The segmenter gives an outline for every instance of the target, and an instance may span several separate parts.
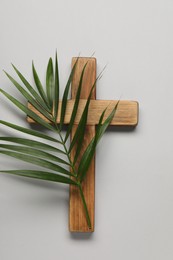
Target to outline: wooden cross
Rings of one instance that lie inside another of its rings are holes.
[[[78,189],[73,185],[70,186],[69,215],[69,230],[72,232],[94,232],[94,218],[95,196],[95,158],[93,158],[85,179],[83,183],[83,189],[91,220],[91,229],[88,228],[82,202],[80,196]],[[72,83],[72,94],[71,92],[72,99],[68,101],[65,118],[65,122],[67,125],[70,121],[70,118],[79,81],[82,70],[87,61],[88,63],[85,72],[84,76],[83,83],[78,111],[72,131],[71,137],[73,136],[76,130],[78,124],[87,99],[91,88],[96,80],[96,58],[79,58],[76,68]],[[92,95],[92,99],[90,104],[87,124],[82,151],[84,151],[86,147],[94,136],[95,134],[95,126],[98,124],[99,118],[103,110],[109,105],[105,117],[110,113],[117,102],[116,100],[112,101],[108,100],[96,100],[96,88]],[[135,101],[120,101],[116,114],[111,123],[111,125],[126,126],[136,126],[138,122],[138,103]],[[46,120],[43,116],[30,105],[29,104],[30,109],[35,112],[39,115]],[[60,119],[60,108],[59,110],[57,120],[58,123]],[[77,58],[72,58],[72,66],[73,66]],[[34,122],[31,118],[27,118],[29,123],[33,123]],[[71,154],[71,158],[75,157],[74,156],[75,152],[74,149]],[[59,106],[61,109],[61,100]]]

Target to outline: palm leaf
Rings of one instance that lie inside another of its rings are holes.
[[[56,51],[55,62],[55,78],[54,93],[54,97],[53,101],[54,109],[53,107],[54,114],[55,124],[57,120],[58,109],[59,101],[59,78],[58,63],[57,53]]]
[[[98,127],[97,125],[97,130],[95,135],[87,147],[84,153],[83,154],[79,164],[78,171],[78,177],[80,174],[80,176],[81,181],[84,177],[90,165],[92,159],[95,153],[95,151],[98,139],[97,140],[98,135],[101,125],[104,115],[106,111],[106,108],[102,113],[100,117]]]
[[[46,110],[50,113],[51,112],[50,109],[44,101],[38,94],[34,89],[25,78],[18,70],[12,63],[12,65],[15,71],[25,86],[29,91],[38,103]]]
[[[53,131],[55,131],[54,127],[52,126],[48,123],[42,119],[35,113],[29,109],[16,99],[3,90],[1,89],[0,88],[0,92],[3,94],[14,104],[27,115],[40,124],[45,127]]]
[[[24,154],[16,153],[18,152],[8,151],[0,150],[0,154],[3,154],[20,160],[26,162],[33,164],[31,165],[36,165],[40,166],[44,168],[49,168],[47,169],[51,170],[67,175],[72,176],[74,175],[62,167],[60,166],[43,159],[34,157],[35,156],[29,156]]]
[[[76,95],[75,99],[75,103],[74,104],[73,109],[70,120],[67,132],[65,138],[65,142],[66,142],[72,129],[74,122],[77,112],[80,98],[81,91],[83,79],[84,74],[87,64],[88,63],[86,63],[83,68],[80,78],[79,84]]]
[[[51,108],[52,108],[53,101],[53,97],[54,93],[53,94],[54,84],[54,79],[53,64],[52,58],[50,58],[48,63],[46,77],[46,88],[48,101]]]
[[[83,155],[80,161],[78,169],[78,175],[80,175],[79,179],[82,182],[85,176],[90,165],[92,159],[95,153],[95,150],[98,143],[109,125],[113,118],[117,109],[119,102],[120,101],[118,101],[114,108],[106,119],[102,125],[103,118],[106,110],[106,109],[103,111],[100,117],[98,127],[96,131],[95,137],[93,138],[83,154]]]
[[[99,142],[105,132],[107,128],[110,124],[116,112],[120,101],[118,101],[112,111],[107,118],[106,118],[104,122],[100,127],[99,129],[98,127],[98,131],[97,142]]]
[[[64,176],[58,175],[60,174],[55,174],[51,172],[42,171],[30,170],[6,170],[2,171],[2,169],[0,172],[2,173],[6,173],[10,174],[15,175],[26,177],[38,179],[49,181],[51,181],[60,183],[76,185],[78,184],[70,178]]]
[[[78,169],[78,174],[84,170],[85,171],[86,171],[88,170],[83,168],[87,167],[85,168],[89,167],[90,163],[90,162],[92,159],[94,155],[96,146],[97,145],[98,135],[103,119],[105,113],[107,108],[102,112],[102,113],[100,117],[99,121],[95,135],[90,142],[82,156]]]
[[[43,108],[39,105],[37,101],[35,101],[35,100],[21,85],[17,82],[6,72],[5,73],[10,80],[19,91],[26,99],[28,101],[43,115],[49,120],[51,121],[52,119],[51,115]]]
[[[63,153],[61,154],[66,154],[65,152],[59,149],[47,144],[34,140],[27,139],[23,138],[11,137],[0,137],[0,140],[3,141],[11,142],[27,146],[36,148],[40,149],[47,150],[54,152]]]
[[[65,112],[66,112],[67,100],[69,92],[70,86],[75,70],[78,60],[78,57],[73,67],[67,82],[64,92],[62,102],[61,112],[60,123],[60,131],[62,128],[62,126],[64,122]]]
[[[35,70],[34,61],[32,64],[33,75],[36,86],[42,98],[50,110],[50,108],[51,108],[48,101],[42,85],[37,73],[36,68]]]
[[[51,154],[44,151],[38,150],[39,149],[34,149],[30,147],[17,146],[15,145],[0,144],[0,148],[9,149],[7,150],[15,151],[21,153],[23,153],[27,155],[31,155],[36,157],[48,159],[48,160],[53,161],[64,164],[69,165],[69,163],[62,159],[56,156]]]
[[[88,113],[89,107],[90,102],[92,93],[96,85],[96,80],[92,87],[89,94],[85,107],[80,120],[77,128],[73,138],[69,149],[69,154],[76,143],[77,145],[76,151],[74,159],[74,164],[75,164],[79,154],[81,150],[82,144],[84,138],[85,130],[87,122]]]
[[[34,130],[27,128],[16,125],[2,120],[0,120],[0,124],[6,125],[7,126],[11,128],[21,132],[24,133],[37,137],[48,140],[54,142],[60,143],[62,142],[48,135],[42,133],[35,130]]]

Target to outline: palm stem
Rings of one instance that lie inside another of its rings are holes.
[[[87,222],[88,228],[91,229],[91,222],[89,214],[88,209],[84,195],[81,184],[81,183],[80,181],[78,185],[81,198],[84,208],[86,218]],[[72,162],[68,152],[67,148],[63,139],[61,133],[59,133],[60,135],[61,140],[63,145],[69,161],[71,167],[73,172],[73,174],[75,177],[75,181],[78,181],[77,176],[79,175],[76,172],[74,165]]]
[[[91,222],[87,206],[86,202],[82,188],[81,183],[79,183],[79,186],[78,184],[80,194],[83,204],[85,212],[86,220],[87,220],[88,228],[91,229]]]
[[[62,136],[61,133],[61,131],[60,131],[58,126],[56,122],[56,120],[54,117],[54,124],[61,140],[61,144],[63,145],[65,152],[71,167],[73,171],[74,176],[77,177],[77,174],[73,163],[70,157],[68,150],[66,146],[65,141]]]
[[[79,191],[83,205],[85,213],[87,224],[89,229],[91,229],[91,222],[88,209],[85,198],[82,188],[81,182],[77,179],[78,174],[77,173],[75,169],[75,167],[70,157],[68,150],[66,146],[65,141],[62,136],[58,126],[55,119],[54,120],[54,124],[61,140],[61,142],[63,146],[65,151],[71,167],[72,169],[72,173],[76,182],[78,182],[78,185]]]
[[[66,153],[68,159],[71,167],[73,171],[73,173],[75,176],[76,178],[77,176],[77,174],[75,169],[74,166],[73,162],[72,162],[69,154],[66,146],[61,134],[59,133],[60,134],[60,138],[62,142],[62,144]]]

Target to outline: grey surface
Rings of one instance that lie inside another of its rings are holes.
[[[104,76],[97,86],[97,98],[104,99],[113,99],[117,98],[138,100],[140,104],[140,116],[139,125],[135,131],[119,131],[109,130],[98,147],[96,165],[96,226],[94,235],[73,235],[68,232],[68,189],[62,185],[53,184],[0,175],[0,260],[39,260],[71,259],[147,260],[173,260],[173,254],[173,157],[173,118],[172,114],[173,106],[173,9],[173,2],[168,0],[133,0],[81,1],[77,0],[69,1],[0,0],[0,70],[4,69],[13,74],[10,64],[12,61],[31,81],[31,62],[33,58],[43,80],[47,61],[49,56],[53,56],[57,47],[59,55],[62,87],[70,70],[71,58],[80,52],[82,56],[90,56],[94,50],[97,58],[99,71],[108,63]],[[15,110],[4,98],[0,97],[0,118],[22,125],[26,125],[24,116]],[[0,86],[22,100],[20,96],[1,71]],[[0,155],[0,169],[17,168],[19,163]]]

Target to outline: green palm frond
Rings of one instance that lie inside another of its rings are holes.
[[[78,108],[79,104],[80,97],[82,86],[84,73],[87,65],[87,63],[86,63],[83,68],[80,78],[78,87],[75,100],[74,106],[72,112],[70,121],[67,132],[65,138],[65,142],[66,142],[69,136],[69,134],[70,134],[74,123]]]
[[[9,150],[15,151],[23,154],[35,156],[35,157],[48,159],[48,160],[57,162],[63,164],[71,166],[70,165],[67,161],[66,161],[57,156],[54,155],[49,153],[42,150],[34,149],[30,147],[21,146],[5,144],[0,144],[0,148],[3,148]]]
[[[54,152],[65,154],[67,154],[63,151],[65,150],[59,149],[51,145],[43,143],[43,142],[38,141],[24,138],[12,137],[0,137],[0,141],[5,141],[19,144],[40,149],[47,150]]]
[[[48,108],[51,109],[51,107],[46,96],[44,89],[38,75],[34,65],[34,61],[32,64],[33,75],[34,79],[37,89],[40,94],[41,97],[45,103]]]
[[[15,152],[12,150],[13,151],[0,150],[0,154],[2,154],[15,158],[19,160],[21,160],[25,162],[31,163],[31,164],[40,166],[44,168],[50,169],[57,172],[67,175],[72,176],[74,176],[75,175],[71,173],[62,167],[47,160],[42,159],[34,156],[28,156],[28,155]]]
[[[12,63],[12,65],[15,71],[19,77],[22,82],[30,93],[31,93],[34,98],[46,111],[50,113],[51,111],[49,107],[47,106],[47,102],[44,102],[44,100],[42,98],[35,90],[26,79]]]
[[[77,183],[71,179],[64,176],[58,175],[60,174],[55,174],[51,172],[40,171],[30,170],[11,170],[7,171],[0,171],[0,172],[5,173],[21,176],[26,177],[39,179],[49,181],[57,182],[67,184],[77,185]]]
[[[33,62],[32,67],[33,76],[36,86],[36,90],[31,85],[14,65],[12,65],[19,78],[23,84],[19,83],[5,71],[7,76],[20,93],[26,99],[26,104],[22,104],[19,100],[12,96],[2,89],[0,91],[5,97],[27,116],[31,117],[34,121],[38,123],[43,127],[53,132],[55,137],[29,128],[16,125],[10,122],[0,120],[0,125],[7,127],[22,133],[22,137],[14,137],[4,136],[0,137],[0,154],[8,156],[24,162],[44,168],[44,171],[40,170],[8,170],[0,171],[4,173],[62,183],[67,184],[76,185],[79,189],[85,210],[88,227],[92,226],[91,225],[90,219],[82,188],[82,183],[86,175],[92,159],[95,153],[96,147],[115,114],[118,104],[118,102],[114,108],[104,121],[106,109],[102,112],[96,132],[94,137],[86,148],[81,157],[78,169],[75,169],[75,164],[82,150],[82,145],[84,138],[87,122],[88,114],[92,93],[100,76],[98,76],[91,89],[74,136],[69,147],[67,147],[66,143],[70,135],[75,120],[79,105],[82,86],[87,63],[83,66],[73,107],[70,120],[65,137],[63,137],[62,132],[65,117],[68,98],[70,87],[75,71],[78,62],[77,58],[67,81],[62,98],[62,103],[60,115],[60,123],[57,125],[57,118],[59,107],[59,77],[57,53],[56,52],[54,65],[52,58],[49,59],[46,74],[46,89],[45,91]],[[30,110],[27,105],[28,102],[49,121],[44,121],[37,113]],[[75,145],[75,154],[72,160],[70,154]],[[33,136],[34,140],[27,138],[23,138],[23,134]],[[63,159],[58,155],[57,154],[63,155]]]
[[[79,59],[77,59],[73,67],[67,82],[64,92],[62,100],[61,114],[60,121],[60,129],[61,131],[64,122],[65,112],[66,112],[67,100],[70,88],[71,83],[75,70],[78,60]]]
[[[29,116],[33,119],[38,123],[43,126],[49,129],[50,130],[54,131],[55,130],[54,127],[45,121],[41,118],[35,113],[29,109],[28,108],[28,107],[24,105],[12,96],[5,91],[1,89],[0,88],[0,92],[5,96],[15,105],[21,110],[28,116]],[[46,117],[45,113],[44,116]]]
[[[59,102],[59,78],[58,63],[57,53],[56,51],[55,62],[55,80],[54,89],[53,94],[54,92],[53,103],[53,109],[54,117],[54,121],[56,124],[58,112]]]
[[[49,113],[45,110],[42,107],[37,101],[38,100],[36,100],[16,81],[6,72],[5,73],[10,80],[13,84],[23,96],[27,101],[28,99],[28,102],[32,105],[43,115],[49,120],[51,121],[52,119],[50,113]]]
[[[84,137],[85,133],[86,125],[87,125],[87,121],[89,106],[92,94],[93,91],[96,85],[96,80],[92,87],[89,94],[85,107],[80,120],[75,133],[70,146],[69,151],[69,153],[77,142],[77,146],[75,155],[74,160],[74,164],[76,163],[78,156],[79,155],[81,150]]]
[[[105,114],[107,108],[102,112],[96,132],[95,136],[87,147],[81,159],[78,169],[78,175],[81,182],[82,182],[85,176],[90,165],[92,159],[94,155],[96,147],[101,138],[112,120],[117,109],[119,101],[117,103],[112,111],[103,123],[103,118]]]
[[[53,63],[52,58],[50,58],[48,63],[46,75],[46,84],[47,98],[49,102],[50,107],[52,108],[53,106],[53,98],[54,92],[53,94],[54,78],[54,74]]]
[[[57,143],[61,143],[60,141],[48,135],[42,133],[38,131],[23,127],[10,123],[6,121],[0,120],[0,124],[4,125],[15,130],[19,131],[19,132],[28,134],[33,136],[38,137],[42,139],[44,139]]]

